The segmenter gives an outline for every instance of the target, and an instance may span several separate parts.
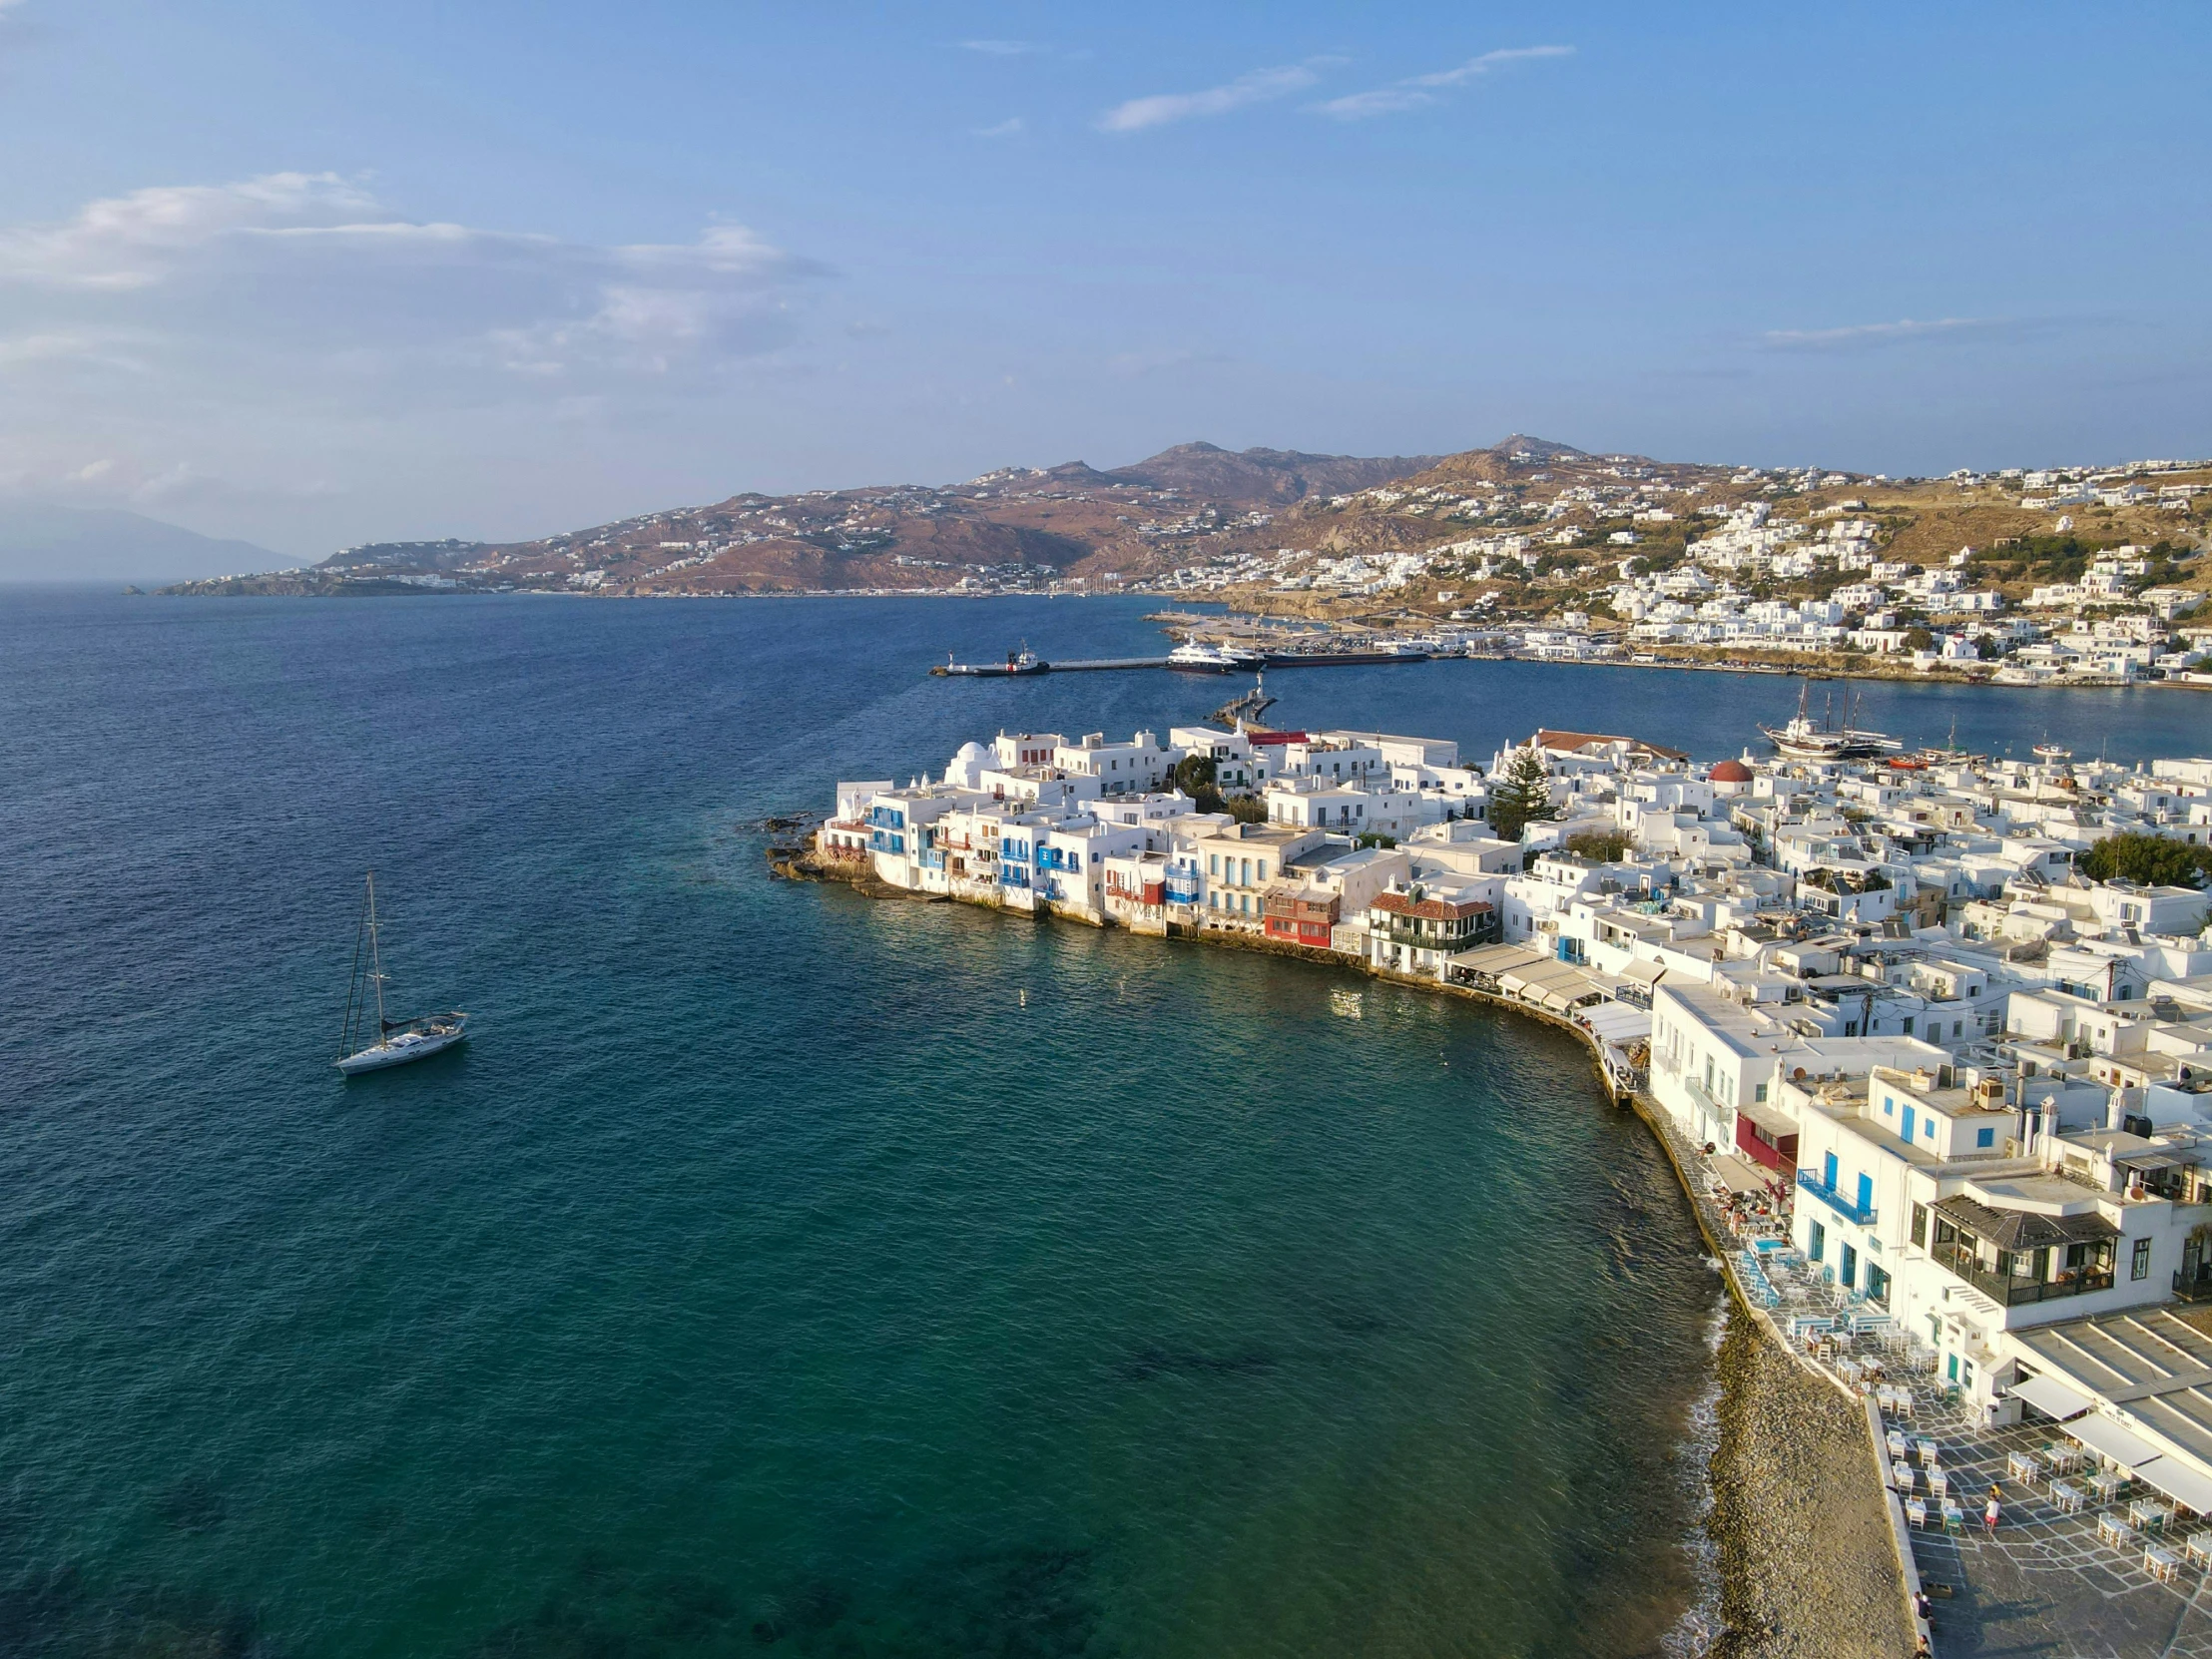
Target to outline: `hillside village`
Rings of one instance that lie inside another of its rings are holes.
[[[1934,674],[2019,684],[2110,684],[2198,675],[2211,641],[2201,608],[2212,585],[2212,462],[2163,461],[1901,479],[1809,468],[1729,468],[1599,454],[1520,436],[1457,456],[1362,458],[1184,445],[1126,468],[1004,469],[955,486],[892,486],[774,497],[750,494],[523,543],[394,542],[344,550],[310,569],[182,585],[196,595],[548,591],[616,598],[823,593],[963,595],[1124,593],[1225,602],[1237,617],[1417,640],[1432,651]]]
[[[1542,730],[1477,766],[1446,741],[1352,730],[1270,731],[1240,724],[1107,736],[1012,733],[962,747],[934,778],[842,783],[810,851],[787,867],[895,893],[1289,953],[1520,1008],[1580,1033],[1617,1096],[1637,1100],[1669,1143],[1739,1292],[1790,1350],[1863,1406],[1912,1588],[1924,1566],[1989,1610],[2033,1603],[2042,1628],[2130,1653],[2179,1615],[2212,1548],[2212,1344],[2199,1305],[2212,1301],[2212,759],[2169,759],[2129,770],[2044,749],[2029,763],[1939,753],[1868,764],[1692,758],[1621,735]],[[1966,1556],[1955,1540],[2000,1479],[2011,1540]]]

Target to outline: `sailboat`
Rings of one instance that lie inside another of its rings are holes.
[[[1845,723],[1839,728],[1825,722],[1815,723],[1809,716],[1807,708],[1810,680],[1803,683],[1797,715],[1782,728],[1760,726],[1781,755],[1794,760],[1841,761],[1879,757],[1903,748],[1899,741],[1881,733],[1857,728],[1852,725],[1851,695],[1847,688]]]
[[[384,999],[385,974],[382,966],[372,870],[366,876],[364,903],[357,929],[355,952],[336,1067],[346,1076],[420,1060],[464,1041],[467,1014],[457,1011],[397,1020],[387,1017]],[[369,1025],[372,1000],[374,1023]]]

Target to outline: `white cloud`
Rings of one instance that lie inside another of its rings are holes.
[[[1152,95],[1129,100],[1106,112],[1097,123],[1101,130],[1111,133],[1132,133],[1196,117],[1217,116],[1288,95],[1314,85],[1319,78],[1314,68],[1305,64],[1255,70],[1224,85],[1192,93]]]
[[[460,370],[475,362],[546,372],[636,370],[655,373],[771,350],[795,336],[792,297],[822,268],[780,250],[743,225],[712,225],[692,243],[595,246],[539,235],[406,220],[383,207],[361,184],[332,174],[276,173],[222,186],[155,187],[90,203],[63,223],[0,229],[0,285],[17,315],[53,312],[0,346],[0,368],[98,357],[120,331],[135,340],[128,363],[211,350],[230,358],[278,353],[358,375],[376,373],[402,359]]]
[[[1016,137],[1026,130],[1023,118],[1017,116],[988,127],[971,129],[972,135],[978,138],[992,140]]]
[[[1359,120],[1420,108],[1436,102],[1440,91],[1465,85],[1509,63],[1569,56],[1575,52],[1572,46],[1546,45],[1530,47],[1501,49],[1483,53],[1449,69],[1405,78],[1384,87],[1334,99],[1315,106],[1317,111],[1340,120]]]
[[[1050,50],[1041,44],[1010,39],[971,39],[958,43],[963,49],[985,55],[1007,57],[1039,54]]]
[[[1949,317],[1925,320],[1910,319],[1815,329],[1768,330],[1763,336],[1764,343],[1775,348],[1829,349],[1888,344],[1933,336],[1996,332],[2018,326],[2013,321],[1997,318]]]

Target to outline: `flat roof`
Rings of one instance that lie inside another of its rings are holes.
[[[2010,1335],[2031,1365],[2115,1409],[2122,1419],[2156,1434],[2204,1465],[2212,1466],[2212,1310],[2193,1309],[2185,1314],[2159,1306],[2130,1313],[2017,1331]]]

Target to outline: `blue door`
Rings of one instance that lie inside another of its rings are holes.
[[[1841,1249],[1839,1272],[1840,1283],[1847,1288],[1855,1286],[1857,1259],[1857,1252],[1854,1246],[1845,1243]]]
[[[1916,1124],[1916,1108],[1909,1104],[1903,1108],[1901,1137],[1910,1144],[1914,1140]]]
[[[1823,1173],[1823,1184],[1831,1193],[1835,1190],[1838,1178],[1838,1155],[1831,1152],[1824,1156]]]
[[[1873,1185],[1871,1175],[1863,1173],[1858,1176],[1857,1185],[1857,1205],[1863,1215],[1873,1211]]]
[[[1820,1222],[1812,1222],[1809,1227],[1808,1255],[1812,1262],[1821,1262],[1825,1258],[1825,1228]]]

